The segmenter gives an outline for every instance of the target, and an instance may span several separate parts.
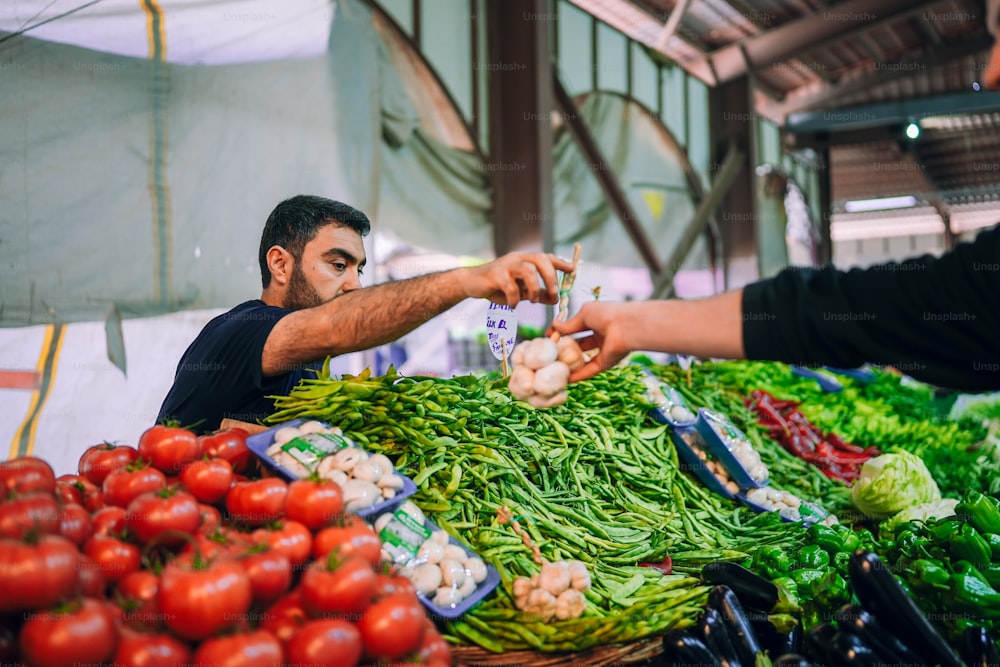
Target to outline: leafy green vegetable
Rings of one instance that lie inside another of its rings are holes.
[[[897,452],[882,455],[869,460],[862,466],[861,475],[855,482],[851,491],[852,501],[857,509],[875,518],[887,518],[908,508],[939,500],[941,496],[939,488],[922,460],[909,452]]]

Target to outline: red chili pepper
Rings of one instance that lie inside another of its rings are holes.
[[[865,454],[866,452],[864,448],[846,442],[837,435],[833,433],[829,433],[825,436],[828,442],[838,449],[858,454]]]
[[[672,573],[672,558],[668,555],[659,563],[638,563],[638,566],[643,567],[648,567],[656,570],[664,575],[668,575]]]

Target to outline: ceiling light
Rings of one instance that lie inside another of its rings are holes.
[[[916,204],[916,198],[913,196],[898,196],[885,198],[847,201],[845,204],[845,210],[850,213],[895,209],[911,207]]]

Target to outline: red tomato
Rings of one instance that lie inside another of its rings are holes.
[[[0,489],[0,498],[12,493],[24,494],[37,491],[52,494],[55,489],[55,475],[50,465],[40,458],[27,456],[0,462]]]
[[[230,558],[244,554],[254,544],[248,534],[238,532],[234,529],[223,526],[208,534],[200,533],[195,536],[193,542],[189,542],[181,549],[181,553],[189,555],[199,554],[204,561],[223,557]]]
[[[141,553],[137,546],[107,534],[94,534],[83,544],[83,552],[97,563],[103,573],[106,580],[111,583],[117,583],[130,573],[138,570],[141,564]]]
[[[359,663],[362,653],[362,644],[360,632],[352,623],[339,619],[314,620],[305,624],[286,644],[286,663],[293,665],[336,665],[340,667],[354,667]]]
[[[146,602],[155,599],[158,591],[159,583],[159,577],[153,572],[149,570],[140,570],[129,573],[120,579],[116,588],[117,596],[121,602]]]
[[[65,537],[79,547],[94,532],[90,513],[83,506],[73,503],[63,504],[59,517],[59,524],[58,533]]]
[[[8,538],[0,538],[0,592],[0,612],[40,609],[52,606],[73,593],[77,584],[78,551],[74,545],[64,537],[55,535],[43,535],[35,545]]]
[[[295,592],[287,594],[280,598],[263,612],[263,619],[260,624],[261,629],[265,629],[271,632],[281,641],[285,644],[309,620],[303,606],[300,592],[297,588]]]
[[[81,456],[78,463],[78,473],[98,487],[102,485],[105,478],[112,472],[130,464],[138,458],[139,452],[131,446],[104,443],[89,447]]]
[[[251,453],[247,446],[246,441],[249,434],[241,428],[231,428],[209,435],[200,437],[201,445],[203,454],[211,458],[227,460],[231,464],[234,471],[238,473],[247,472],[251,462]]]
[[[84,599],[65,612],[50,610],[31,615],[20,631],[20,648],[26,663],[34,667],[78,667],[82,665],[95,665],[107,661],[113,654],[117,643],[118,633],[111,611],[104,602],[91,599]]]
[[[379,565],[381,554],[381,542],[373,528],[361,519],[353,515],[345,519],[343,526],[333,526],[323,529],[315,535],[313,546],[313,556],[318,559],[324,558],[335,549],[340,557],[356,554],[364,558],[375,567]]]
[[[157,597],[157,601],[167,627],[179,637],[190,640],[200,640],[214,635],[224,628],[231,626],[246,618],[252,599],[251,583],[247,574],[239,564],[230,560],[214,561],[200,569],[186,562],[180,557],[166,566],[162,572]]]
[[[411,580],[404,576],[397,574],[379,572],[377,575],[377,584],[375,596],[376,599],[396,594],[401,594],[416,595],[416,590]]]
[[[418,650],[421,646],[426,628],[426,617],[424,609],[416,597],[404,594],[399,594],[380,599],[370,606],[362,615],[357,625],[362,637],[365,654],[376,660],[397,660]]]
[[[331,558],[331,562],[317,561],[309,565],[303,574],[300,583],[303,605],[307,612],[314,616],[330,613],[359,613],[367,609],[373,598],[377,583],[377,578],[371,564],[361,556],[351,555],[341,559]]]
[[[252,534],[252,538],[255,543],[266,544],[272,549],[287,556],[293,567],[299,566],[309,560],[313,545],[313,536],[304,525],[295,521],[285,520],[256,530]]]
[[[216,530],[221,524],[221,512],[213,506],[200,503],[199,508],[201,518],[201,522],[198,529],[198,534],[210,534]]]
[[[286,508],[286,517],[300,522],[313,531],[328,525],[333,521],[343,517],[343,492],[340,486],[332,481],[315,481],[302,479],[293,481],[289,484]]]
[[[58,504],[51,493],[34,492],[0,503],[0,536],[19,538],[24,536],[30,532],[41,534],[50,534],[58,532],[60,524]]]
[[[246,633],[207,639],[196,650],[192,660],[193,667],[280,667],[283,663],[283,651],[281,643],[271,633],[264,630],[257,630]]]
[[[124,530],[125,524],[126,508],[112,505],[97,510],[91,517],[93,529],[93,534],[97,535],[104,534],[119,534]]]
[[[162,425],[156,425],[145,431],[140,437],[138,444],[138,452],[139,456],[151,462],[152,466],[168,474],[177,474],[185,463],[198,459],[201,455],[200,446],[196,435],[189,430]]]
[[[179,480],[190,493],[201,503],[214,503],[222,499],[229,491],[233,477],[232,465],[224,459],[203,459],[187,463],[180,471]]]
[[[130,573],[121,579],[117,585],[115,598],[123,613],[123,620],[127,626],[145,629],[157,629],[160,625],[161,616],[156,600],[159,584],[159,576],[148,570],[139,570]]]
[[[423,640],[419,649],[418,656],[420,663],[430,663],[434,661],[439,661],[446,665],[452,665],[452,658],[450,646],[446,640],[444,640],[432,622],[427,619]]]
[[[240,562],[250,579],[254,601],[258,603],[271,603],[289,590],[292,579],[292,565],[287,556],[282,553],[272,550],[254,552],[241,558]]]
[[[277,519],[284,513],[288,489],[287,483],[283,480],[276,478],[267,478],[259,480],[235,483],[226,497],[226,506],[232,519],[251,525],[261,525]]]
[[[142,460],[138,460],[124,468],[113,471],[105,479],[102,486],[106,504],[122,507],[128,507],[129,503],[141,494],[161,489],[166,486],[166,478],[160,470],[152,467]]]
[[[78,556],[78,585],[77,589],[80,595],[84,597],[95,598],[105,600],[106,579],[99,565],[87,555],[80,553]]]
[[[56,486],[55,493],[58,500],[63,503],[74,503],[84,506],[90,513],[104,507],[103,492],[87,478],[80,475],[62,475],[56,479]]]
[[[193,535],[201,523],[201,515],[197,500],[190,494],[169,489],[162,489],[155,492],[148,492],[140,495],[130,502],[127,509],[125,520],[126,529],[141,543],[146,544],[156,539],[159,543],[169,545],[176,544],[184,540],[184,535]]]
[[[190,649],[180,641],[166,634],[148,634],[124,627],[121,631],[118,645],[111,663],[115,667],[179,667],[189,664],[191,659]]]

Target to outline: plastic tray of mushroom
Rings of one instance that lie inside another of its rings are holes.
[[[663,382],[647,368],[638,363],[643,372],[642,381],[646,388],[645,397],[654,406],[650,411],[653,418],[660,423],[667,424],[675,428],[691,426],[696,422],[697,416],[687,405],[682,395],[673,387]]]
[[[344,505],[346,510],[366,518],[391,509],[416,492],[417,488],[411,479],[397,471],[389,458],[381,454],[370,454],[344,435],[340,429],[315,420],[295,419],[247,438],[247,446],[267,466],[283,477],[290,480],[308,477],[315,473],[318,477],[339,483],[344,492]]]
[[[804,501],[791,492],[769,486],[745,490],[736,496],[739,501],[758,512],[766,512],[771,511],[778,512],[782,519],[789,522],[801,522],[805,524],[820,523],[826,525],[838,524],[838,518],[815,504]]]
[[[400,573],[413,583],[419,598],[431,614],[451,619],[459,617],[493,591],[500,582],[499,572],[424,516],[423,512],[411,501],[406,500],[394,511],[387,511],[377,516],[373,522],[382,543],[382,562],[400,565]]]

